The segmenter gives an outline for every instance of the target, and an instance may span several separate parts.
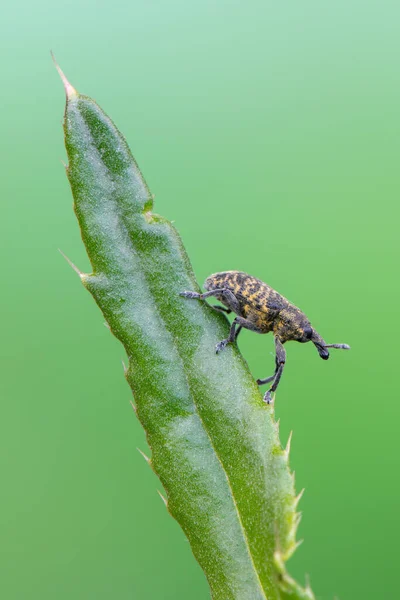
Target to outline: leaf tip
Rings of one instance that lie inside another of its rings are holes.
[[[55,66],[63,83],[66,95],[68,101],[78,96],[78,92],[77,91],[70,83],[66,77],[64,73],[58,64],[52,51],[51,52],[51,56]]]

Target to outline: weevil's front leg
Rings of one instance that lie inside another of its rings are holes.
[[[219,306],[212,306],[213,309],[224,312],[229,313],[233,311],[237,314],[241,314],[241,310],[239,302],[231,290],[223,288],[215,289],[205,293],[199,293],[188,291],[181,292],[180,296],[192,299],[197,299],[204,300],[209,297],[215,296],[218,297],[223,296],[224,301],[228,308],[223,307]]]
[[[278,336],[275,336],[276,359],[276,363],[277,367],[273,378],[273,382],[269,390],[265,394],[263,400],[268,404],[270,404],[272,400],[272,393],[276,391],[277,388],[282,375],[283,370],[286,360],[286,352],[281,341]]]
[[[266,384],[274,380],[277,370],[276,368],[274,375],[268,377],[263,379],[257,379],[256,382],[259,386]]]
[[[263,385],[268,383],[274,380],[276,374],[278,370],[279,366],[278,360],[276,354],[275,357],[275,370],[273,375],[263,379],[257,379],[256,383],[259,385]]]

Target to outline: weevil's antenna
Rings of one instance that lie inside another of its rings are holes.
[[[327,348],[332,348],[348,350],[350,349],[350,346],[347,344],[329,344],[322,347]]]

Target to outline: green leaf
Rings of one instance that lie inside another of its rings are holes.
[[[288,451],[281,448],[272,406],[263,404],[259,390],[237,348],[231,346],[219,355],[215,355],[215,344],[228,336],[228,320],[203,303],[179,297],[183,290],[200,290],[178,233],[168,221],[152,212],[153,199],[123,136],[94,101],[77,93],[60,71],[67,93],[64,129],[69,163],[67,171],[75,202],[74,207],[93,272],[79,277],[97,302],[114,335],[123,343],[129,358],[126,376],[134,395],[137,415],[146,432],[152,455],[150,464],[166,490],[168,511],[179,523],[190,542],[194,554],[206,574],[214,600],[313,599],[309,586],[303,589],[286,574],[284,563],[296,548],[295,535],[299,518],[293,480],[288,464]]]

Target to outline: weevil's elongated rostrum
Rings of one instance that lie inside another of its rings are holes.
[[[305,314],[298,308],[264,282],[243,272],[235,271],[227,271],[210,275],[206,280],[203,287],[208,291],[201,294],[189,291],[183,291],[180,295],[189,298],[202,300],[213,296],[225,306],[212,306],[212,308],[229,314],[233,312],[237,315],[232,324],[228,338],[218,343],[216,347],[216,353],[222,351],[228,343],[234,343],[243,328],[263,334],[273,331],[274,336],[276,353],[274,374],[264,379],[258,379],[257,383],[261,385],[272,382],[271,386],[264,396],[264,401],[269,404],[272,399],[272,393],[276,391],[282,374],[286,359],[286,352],[283,345],[286,341],[294,340],[302,343],[313,342],[317,349],[321,358],[325,360],[329,358],[328,348],[351,349],[348,344],[327,344],[321,336],[314,330]]]

